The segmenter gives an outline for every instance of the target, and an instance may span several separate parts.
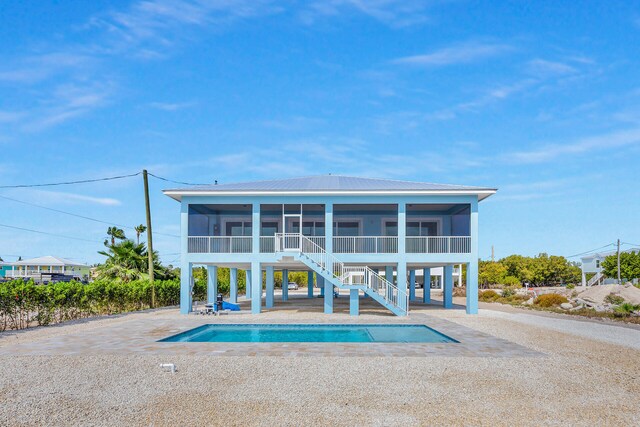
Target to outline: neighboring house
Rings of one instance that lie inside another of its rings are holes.
[[[590,286],[604,284],[612,284],[617,283],[617,278],[606,278],[603,273],[602,263],[609,256],[616,255],[617,251],[606,252],[594,253],[581,257],[582,282],[582,286]],[[639,252],[640,248],[633,248],[620,252]],[[590,273],[594,275],[588,280],[586,279],[586,275]]]
[[[192,269],[194,265],[206,265],[209,273],[208,301],[215,301],[218,266],[231,268],[230,299],[237,302],[237,269],[247,270],[247,298],[251,299],[251,313],[260,313],[263,306],[262,279],[257,285],[250,280],[266,274],[265,308],[274,306],[274,271],[307,271],[311,280],[315,277],[324,296],[324,313],[333,313],[333,288],[348,289],[350,293],[350,312],[357,316],[360,295],[366,294],[399,316],[409,314],[409,299],[415,299],[416,270],[430,278],[432,268],[442,267],[444,278],[444,308],[452,308],[453,274],[454,266],[466,263],[468,272],[467,313],[477,313],[478,231],[478,202],[497,192],[488,188],[327,175],[300,178],[195,187],[164,190],[165,194],[181,203],[181,313],[192,311]],[[430,303],[430,286],[422,299]],[[284,286],[282,298],[288,300],[288,290]],[[309,297],[313,297],[313,287],[309,287]]]
[[[63,258],[52,256],[45,256],[9,263],[12,269],[5,272],[6,278],[19,278],[32,279],[38,282],[48,282],[60,280],[80,279],[88,279],[90,266]]]
[[[5,276],[7,271],[11,270],[11,264],[6,262],[0,261],[0,278],[6,277]]]

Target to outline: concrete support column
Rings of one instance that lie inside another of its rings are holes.
[[[587,282],[586,278],[586,274],[583,270],[582,272],[582,280],[581,280],[583,288],[584,287],[586,287]]]
[[[251,251],[253,254],[253,259],[257,258],[260,251],[260,203],[253,203],[251,206]],[[253,267],[253,263],[251,263],[251,270],[253,270],[253,277],[250,277],[249,270],[247,270],[247,277],[246,298],[253,298],[252,286],[257,279],[260,283],[260,291],[258,295],[262,296],[262,271],[258,265],[258,271],[260,271],[260,277],[255,277],[255,271]]]
[[[431,303],[431,277],[430,268],[424,268],[423,271],[424,282],[423,287],[423,303]]]
[[[252,314],[259,314],[261,311],[262,283],[262,274],[261,267],[259,262],[254,261],[251,264],[252,291],[251,296],[251,310]]]
[[[192,310],[192,290],[191,286],[192,274],[192,268],[193,264],[189,262],[181,263],[180,290],[180,314],[189,314]]]
[[[478,314],[478,264],[477,259],[475,262],[467,263],[467,274],[466,297],[466,310],[467,314]]]
[[[359,314],[359,290],[357,289],[351,289],[350,292],[350,315],[353,316],[358,316]]]
[[[288,301],[288,270],[283,268],[282,273],[282,301]]]
[[[319,275],[317,277],[318,282],[318,286],[320,289],[320,296],[324,296],[325,291],[324,287],[325,283],[325,278]]]
[[[245,279],[246,277],[245,284],[245,298],[247,299],[251,299],[252,297],[252,271],[250,270],[246,270],[245,273]]]
[[[217,279],[218,267],[216,266],[207,266],[207,303],[215,303],[218,291],[218,277]]]
[[[266,266],[266,297],[265,308],[272,308],[274,305],[274,266]]]
[[[397,266],[397,277],[398,299],[398,306],[408,312],[407,293],[407,267],[406,262],[399,262]]]
[[[312,271],[308,271],[308,275],[307,282],[308,282],[307,286],[308,294],[308,298],[313,298],[314,290],[314,272]]]
[[[333,204],[328,202],[325,206],[325,249],[328,254],[333,254]],[[324,314],[333,314],[334,297],[333,292],[333,285],[329,280],[325,280],[324,287]],[[333,272],[333,264],[328,260],[326,268],[329,272]]]
[[[476,199],[471,205],[470,225],[471,245],[471,262],[467,264],[466,310],[467,314],[478,314],[478,236],[479,232],[478,223],[478,202]]]
[[[230,268],[230,302],[234,304],[237,304],[238,296],[238,286],[237,277],[238,269],[236,268]]]
[[[409,300],[411,301],[415,301],[416,299],[415,288],[416,290],[416,271],[412,269],[409,272],[409,285],[410,289],[409,294]]]
[[[443,276],[444,281],[443,286],[443,308],[452,308],[453,278],[453,266],[449,265],[445,265],[443,269]]]

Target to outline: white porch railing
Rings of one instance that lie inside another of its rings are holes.
[[[192,236],[188,238],[188,253],[252,253],[252,236]]]
[[[408,296],[405,291],[405,296],[404,307],[400,306],[399,301],[400,295],[398,287],[384,278],[367,266],[347,266],[333,255],[328,253],[321,247],[305,236],[297,233],[276,233],[276,252],[297,252],[306,256],[323,270],[329,271],[333,272],[333,276],[345,285],[359,285],[370,289],[383,298],[385,302],[407,313],[408,311]]]
[[[467,236],[422,236],[418,237],[406,237],[406,253],[471,253],[471,237]]]
[[[398,237],[394,236],[337,236],[333,238],[333,253],[398,253]]]
[[[59,270],[55,270],[51,271],[47,270],[20,270],[7,270],[5,273],[5,277],[10,278],[30,277],[34,277],[42,275],[57,274],[62,274],[66,275],[80,278],[84,275],[80,271],[64,270],[66,271]]]
[[[272,253],[276,252],[276,236],[260,236],[260,253]],[[324,236],[305,236],[305,237],[319,246],[324,249],[326,240]],[[292,233],[295,234],[297,237],[297,233]]]

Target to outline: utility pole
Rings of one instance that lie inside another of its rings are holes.
[[[491,249],[491,259],[493,263],[495,261],[494,252],[494,247],[492,244]]]
[[[622,284],[621,283],[621,279],[620,262],[620,239],[618,239],[617,242],[617,267],[618,285]]]
[[[154,275],[153,252],[151,218],[149,195],[148,180],[148,174],[146,169],[142,171],[144,185],[145,199],[146,215],[148,255],[148,262],[149,278],[151,286],[151,308],[155,308],[155,294]]]

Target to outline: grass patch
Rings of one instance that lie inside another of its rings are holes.
[[[567,303],[568,299],[562,295],[553,293],[548,294],[544,294],[539,296],[534,300],[533,305],[545,308],[560,306],[563,303]]]

